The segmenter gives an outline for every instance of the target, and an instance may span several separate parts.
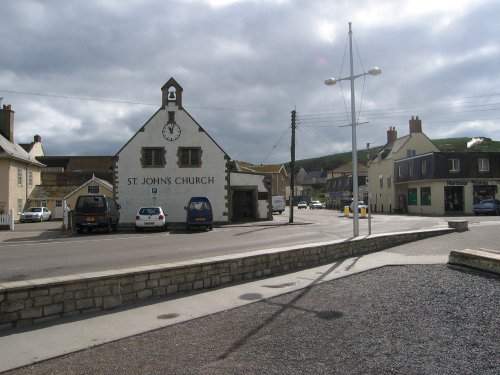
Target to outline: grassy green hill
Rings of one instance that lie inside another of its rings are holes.
[[[296,162],[296,170],[299,170],[302,166],[306,171],[331,170],[349,162],[352,160],[352,153],[350,152],[330,155],[314,158],[298,160]],[[442,151],[463,151],[468,150],[467,144],[472,138],[463,137],[465,138],[450,138],[433,140],[433,143]],[[493,152],[500,152],[500,141],[494,141],[489,138],[484,138],[483,142],[475,145],[471,148],[469,150]],[[367,161],[367,150],[358,150],[358,162]],[[369,148],[370,157],[372,158],[380,151],[381,147]],[[289,168],[289,163],[285,163],[288,170]]]

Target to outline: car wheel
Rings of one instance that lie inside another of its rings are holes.
[[[142,228],[136,226],[135,229],[136,232],[141,232],[142,230]]]
[[[40,220],[38,221],[43,222],[43,216],[44,215],[40,216]]]
[[[118,223],[116,223],[112,225],[112,228],[113,232],[117,232],[118,230]]]
[[[163,229],[166,233],[168,231],[168,227],[166,223],[163,228]]]

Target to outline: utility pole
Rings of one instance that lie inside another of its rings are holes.
[[[367,201],[368,213],[368,235],[371,235],[371,194],[369,188],[369,172],[368,174],[369,167],[369,163],[370,159],[369,150],[370,143],[367,143],[367,175],[366,179],[367,193],[367,197],[368,203]]]
[[[292,130],[291,134],[291,158],[290,167],[291,171],[290,186],[290,204],[289,219],[289,223],[293,223],[293,208],[295,183],[295,141],[296,119],[296,110],[292,110],[291,115],[291,126]]]

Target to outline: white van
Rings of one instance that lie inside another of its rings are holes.
[[[273,196],[272,199],[272,212],[278,212],[280,215],[285,209],[285,197],[283,196]]]

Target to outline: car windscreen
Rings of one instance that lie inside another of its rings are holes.
[[[35,208],[31,208],[27,211],[30,212],[42,212],[42,208],[36,207]]]
[[[155,207],[150,207],[152,208],[141,208],[139,211],[139,215],[159,215],[160,213],[160,212],[159,208]]]
[[[75,210],[82,212],[102,212],[106,211],[107,206],[106,205],[105,198],[96,196],[97,197],[86,196],[82,196],[78,198]]]
[[[190,204],[189,208],[190,210],[203,211],[210,210],[211,208],[209,203],[205,201],[192,201]]]

